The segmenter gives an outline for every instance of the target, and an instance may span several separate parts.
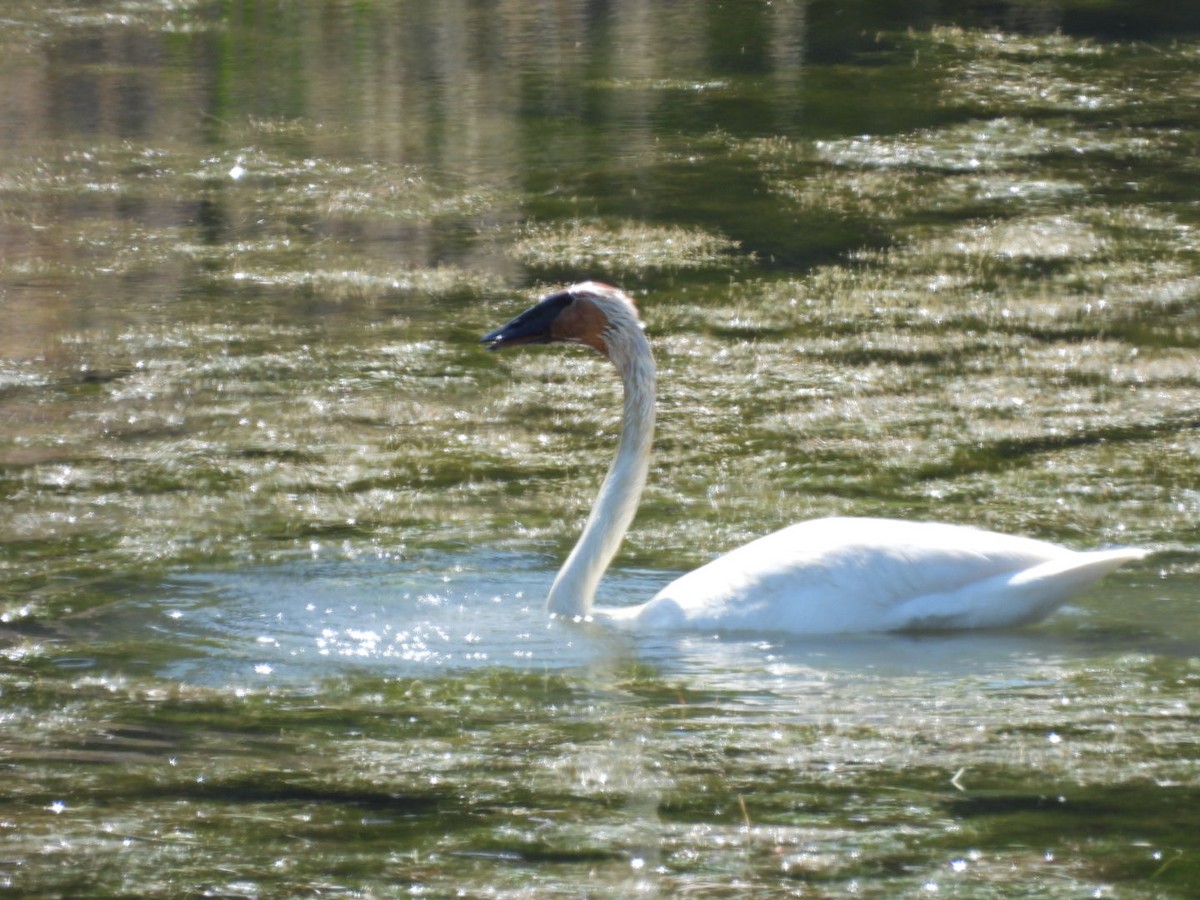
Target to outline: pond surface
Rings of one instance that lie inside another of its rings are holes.
[[[14,3],[0,20],[0,884],[16,896],[347,897],[1195,896],[1200,889],[1200,110],[1200,16],[1183,3],[882,4],[859,2],[551,3]],[[724,550],[795,520],[834,513],[966,522],[1085,547],[1132,543],[1152,551],[1035,628],[994,634],[806,639],[703,635],[643,637],[548,621],[541,603],[615,449],[620,389],[602,360],[576,347],[487,355],[476,341],[550,287],[592,277],[635,293],[660,366],[660,418],[651,485],[600,601],[630,603]]]

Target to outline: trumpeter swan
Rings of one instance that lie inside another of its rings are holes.
[[[614,364],[624,383],[623,425],[618,450],[579,540],[555,578],[546,601],[550,612],[559,616],[597,619],[642,630],[665,629],[784,632],[793,634],[1014,627],[1040,620],[1078,591],[1124,563],[1144,557],[1144,550],[1125,548],[1079,552],[1034,539],[999,534],[966,526],[869,518],[824,518],[798,523],[748,543],[674,580],[646,603],[624,608],[592,608],[596,589],[635,514],[648,472],[655,417],[656,368],[633,301],[619,289],[589,281],[554,293],[481,340],[493,350],[530,343],[582,343],[598,351]]]

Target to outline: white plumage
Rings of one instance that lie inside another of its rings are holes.
[[[580,539],[556,577],[546,604],[555,615],[595,619],[638,630],[764,631],[795,634],[999,628],[1029,624],[1045,617],[1078,591],[1124,563],[1144,557],[1144,551],[1132,548],[1077,551],[1034,539],[1005,535],[960,525],[854,517],[816,519],[795,524],[744,545],[671,582],[647,603],[623,608],[592,608],[596,589],[633,518],[648,472],[654,424],[655,366],[632,300],[614,287],[588,282],[557,292],[483,339],[493,349],[525,343],[573,342],[589,345],[611,360],[623,378],[625,393],[621,442]]]

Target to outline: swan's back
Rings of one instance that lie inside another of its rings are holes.
[[[1127,561],[1143,557],[1143,551],[1128,549],[1078,552],[1038,540],[995,533],[958,525],[863,518],[828,518],[802,522],[755,540],[675,580],[644,605],[611,616],[639,627],[786,632],[799,634],[1010,627],[1040,620],[1081,588]]]

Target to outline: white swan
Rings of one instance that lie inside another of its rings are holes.
[[[559,290],[481,340],[493,350],[529,343],[580,342],[600,352],[614,364],[624,381],[623,424],[619,447],[582,534],[554,581],[546,602],[551,614],[573,618],[593,618],[641,630],[672,629],[820,634],[846,632],[996,628],[1029,624],[1046,616],[1072,595],[1125,562],[1142,558],[1146,552],[1129,548],[1079,552],[1034,539],[999,534],[965,526],[868,518],[827,518],[801,522],[748,543],[676,579],[645,604],[622,608],[593,609],[595,591],[633,518],[648,472],[655,416],[655,365],[632,299],[619,290],[593,281]]]

